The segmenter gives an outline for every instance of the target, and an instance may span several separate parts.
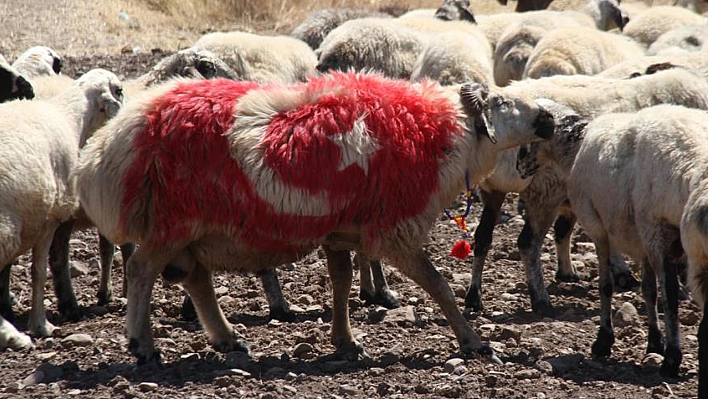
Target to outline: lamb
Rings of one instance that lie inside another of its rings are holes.
[[[708,40],[708,25],[690,25],[676,28],[666,32],[650,45],[647,51],[647,55],[674,54],[682,54],[686,52],[698,52],[705,51]]]
[[[0,55],[0,103],[16,99],[30,99],[34,98],[34,91],[32,85],[14,68],[10,65],[2,55]]]
[[[291,36],[308,44],[314,51],[318,48],[326,36],[333,30],[348,20],[371,17],[374,18],[391,18],[390,14],[385,13],[365,8],[330,8],[326,9],[321,9],[313,12],[301,23],[292,31]]]
[[[445,32],[433,36],[424,48],[416,63],[411,76],[411,81],[416,82],[427,78],[436,80],[443,85],[460,84],[466,82],[474,82],[488,84],[492,82],[492,76],[490,59],[491,47],[484,36],[478,37],[463,33],[451,32]]]
[[[48,252],[54,231],[61,222],[73,216],[78,207],[75,182],[68,176],[78,157],[78,151],[95,129],[117,113],[122,103],[122,86],[117,77],[108,71],[97,69],[88,72],[66,91],[47,101],[14,101],[0,106],[3,123],[2,133],[4,145],[3,187],[9,188],[4,191],[0,206],[3,221],[1,230],[0,264],[2,269],[27,250],[32,248],[32,278],[33,290],[29,324],[30,331],[37,336],[50,336],[55,328],[47,321],[43,304]],[[30,338],[16,330],[14,326],[0,316],[0,348],[24,349],[32,346]]]
[[[13,64],[14,68],[27,79],[32,79],[36,77],[55,75],[59,74],[62,68],[62,59],[55,51],[48,47],[42,46],[36,46],[27,50],[18,57]]]
[[[644,51],[639,45],[623,36],[602,32],[587,28],[559,28],[545,35],[538,43],[529,57],[523,76],[534,79],[556,75],[567,75],[580,74],[593,75],[625,60],[634,58],[644,55]]]
[[[261,83],[292,83],[305,81],[308,76],[316,73],[317,57],[313,51],[305,42],[289,36],[265,36],[244,32],[235,31],[231,32],[216,32],[207,34],[198,39],[192,47],[211,51],[229,65],[240,79],[253,81]]]
[[[638,43],[647,48],[659,38],[662,34],[680,26],[697,25],[706,25],[706,18],[682,7],[664,6],[656,6],[648,9],[629,21],[623,30],[623,34],[633,39]]]
[[[608,69],[597,75],[606,78],[626,78],[639,76],[656,69],[660,65],[671,65],[690,69],[703,76],[708,79],[708,52],[689,52],[689,53],[678,55],[669,55],[647,56],[624,61]]]
[[[323,244],[333,288],[332,342],[340,354],[358,356],[363,352],[350,330],[347,307],[351,278],[350,249],[371,259],[389,258],[392,264],[424,288],[438,302],[458,339],[462,352],[492,353],[457,310],[452,292],[422,250],[422,243],[442,207],[458,194],[466,173],[476,183],[492,171],[497,151],[530,141],[548,139],[554,126],[546,111],[524,98],[504,98],[500,101],[514,101],[514,108],[503,111],[488,107],[501,99],[478,84],[443,89],[432,83],[413,85],[372,75],[334,73],[289,87],[230,81],[174,82],[149,91],[143,99],[130,103],[119,116],[98,133],[82,151],[79,166],[75,169],[82,205],[88,216],[112,242],[137,242],[140,246],[128,263],[128,292],[127,331],[130,349],[140,363],[160,361],[150,333],[150,291],[157,275],[182,283],[194,301],[199,318],[217,351],[248,350],[225,320],[215,300],[210,274],[213,269],[262,271],[295,259]],[[200,184],[173,179],[186,167]],[[204,113],[203,101],[222,104]],[[158,125],[165,135],[150,139]],[[402,196],[408,199],[407,207],[397,206]],[[191,124],[172,124],[176,120],[192,120]],[[186,151],[186,147],[201,147],[204,151]],[[159,115],[181,116],[162,120]]]
[[[520,192],[520,199],[527,204],[525,224],[519,237],[519,250],[525,270],[533,311],[542,314],[553,314],[550,299],[544,285],[540,255],[542,243],[556,216],[560,213],[555,225],[558,265],[556,280],[571,281],[579,278],[570,260],[570,237],[576,218],[566,202],[567,198],[565,190],[566,178],[552,165],[543,167],[529,180],[515,171],[516,149],[500,153],[495,172],[480,184],[484,206],[482,216],[474,234],[475,245],[472,272],[472,281],[465,299],[465,308],[474,312],[482,309],[481,291],[482,273],[486,256],[491,246],[493,230],[507,192]],[[571,76],[557,76],[535,80],[523,80],[504,88],[503,92],[510,95],[549,99],[571,108],[584,118],[591,119],[606,113],[617,112],[630,112],[662,103],[672,103],[694,108],[708,109],[708,83],[702,77],[680,67],[633,79],[620,80],[581,75]],[[632,288],[634,279],[619,255],[615,253],[613,260],[615,279],[624,288]],[[510,104],[499,104],[501,108]]]

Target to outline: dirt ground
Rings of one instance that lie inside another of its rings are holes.
[[[79,232],[71,242],[71,258],[76,270],[74,288],[87,316],[78,323],[66,322],[56,311],[56,300],[48,281],[46,301],[50,320],[60,327],[54,337],[35,340],[36,349],[24,352],[0,351],[0,398],[88,397],[93,398],[373,398],[483,398],[487,399],[570,398],[649,398],[696,397],[697,333],[701,312],[691,300],[680,303],[681,341],[684,356],[678,380],[661,378],[655,357],[645,357],[647,330],[643,300],[638,292],[616,293],[614,299],[615,310],[627,303],[637,308],[639,316],[615,328],[616,342],[610,359],[593,359],[589,351],[598,328],[597,262],[592,245],[578,232],[574,235],[573,260],[585,278],[577,283],[556,283],[553,279],[556,259],[550,234],[542,255],[546,282],[557,314],[552,319],[533,315],[515,241],[523,224],[511,195],[504,207],[507,217],[498,225],[483,280],[485,311],[469,320],[477,331],[489,342],[505,363],[502,367],[477,360],[449,361],[457,356],[457,343],[441,312],[426,293],[393,269],[386,266],[388,281],[405,308],[384,313],[375,306],[364,306],[358,298],[357,274],[350,297],[352,327],[373,360],[355,362],[332,360],[333,346],[329,343],[331,290],[322,253],[316,253],[279,271],[285,294],[298,313],[296,322],[268,321],[267,303],[256,277],[220,274],[214,278],[218,300],[230,321],[251,346],[253,359],[213,351],[199,325],[180,319],[182,293],[178,288],[157,283],[153,296],[155,341],[163,353],[164,369],[135,368],[124,337],[126,300],[118,297],[107,306],[95,306],[99,275],[96,232]],[[74,0],[34,1],[0,0],[0,13],[5,21],[16,21],[12,28],[0,23],[0,51],[11,59],[30,45],[44,43],[67,55],[65,74],[74,77],[94,67],[105,67],[125,78],[136,77],[175,47],[148,44],[139,54],[119,52],[127,44],[122,35],[111,34],[103,20],[92,14],[88,3]],[[442,218],[435,224],[426,250],[441,273],[449,280],[460,307],[469,282],[471,259],[461,262],[448,254],[460,231]],[[17,327],[26,330],[31,294],[28,255],[13,270],[12,289],[20,303],[15,308]],[[83,35],[61,29],[61,21],[52,20],[48,15],[85,19],[88,28]],[[121,294],[122,260],[118,255],[112,272],[117,294]],[[475,202],[469,222],[473,228],[482,208]],[[174,37],[194,38],[199,33],[174,30]],[[30,34],[25,28],[45,24]]]

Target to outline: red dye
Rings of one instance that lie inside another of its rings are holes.
[[[279,213],[266,199],[259,196],[249,178],[230,155],[224,135],[233,125],[234,107],[240,97],[258,86],[253,83],[218,80],[184,83],[154,101],[147,113],[146,129],[136,134],[133,145],[138,157],[124,178],[123,221],[145,198],[152,198],[149,213],[153,218],[152,246],[188,237],[194,223],[232,232],[238,239],[256,249],[276,251],[293,251],[319,240],[339,225],[350,224],[360,225],[372,237],[423,211],[438,187],[438,161],[450,145],[452,136],[460,133],[455,106],[438,95],[427,98],[402,81],[393,81],[370,75],[336,74],[318,78],[288,89],[324,93],[313,102],[275,114],[260,141],[265,148],[264,162],[283,183],[311,195],[325,196],[330,212],[322,217]],[[361,120],[367,125],[364,136],[373,143],[364,155],[355,154],[355,160],[347,162],[340,143]],[[284,90],[280,87],[269,86],[263,90]]]

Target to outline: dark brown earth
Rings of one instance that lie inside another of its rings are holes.
[[[542,255],[545,277],[558,316],[545,319],[532,314],[516,243],[523,221],[515,213],[515,202],[509,199],[504,207],[511,219],[498,226],[484,276],[484,312],[471,320],[472,326],[490,342],[506,365],[490,365],[474,359],[446,369],[446,362],[457,355],[457,343],[441,312],[426,293],[390,267],[386,267],[390,285],[404,305],[417,316],[412,320],[403,312],[389,311],[382,321],[374,321],[382,313],[373,306],[365,307],[358,298],[357,279],[350,295],[352,327],[373,360],[356,362],[336,361],[328,357],[335,349],[329,344],[331,290],[322,253],[313,254],[280,272],[286,298],[299,309],[297,320],[291,323],[268,321],[267,304],[256,277],[220,274],[215,277],[216,291],[225,314],[251,346],[253,357],[250,361],[234,354],[215,353],[198,324],[180,321],[181,290],[158,283],[153,294],[153,320],[157,346],[162,350],[165,366],[162,370],[135,368],[124,337],[126,301],[119,297],[106,307],[95,307],[99,276],[96,232],[77,233],[72,241],[71,258],[77,269],[87,269],[73,280],[75,289],[87,316],[78,323],[65,322],[56,311],[56,301],[48,281],[46,300],[50,321],[62,328],[51,338],[36,339],[34,350],[22,352],[0,351],[0,398],[88,397],[93,398],[292,398],[509,398],[649,398],[696,397],[698,307],[688,300],[680,303],[681,341],[684,357],[679,380],[661,378],[651,358],[645,362],[646,312],[639,292],[615,293],[615,310],[628,301],[638,309],[640,317],[615,330],[617,340],[610,359],[591,359],[590,348],[598,327],[597,263],[593,248],[582,235],[574,235],[573,259],[585,279],[577,283],[555,283],[553,279],[556,259],[550,234]],[[459,261],[447,255],[460,233],[454,225],[441,219],[434,227],[426,249],[439,271],[448,279],[462,309],[471,260]],[[116,71],[123,79],[138,76],[165,54],[145,51],[141,54],[90,55],[66,58],[66,74],[74,77],[96,66]],[[28,255],[13,270],[12,289],[20,303],[15,308],[18,328],[26,330],[31,292]],[[121,294],[122,261],[118,255],[113,272],[116,294]],[[87,334],[91,340],[86,346],[61,340],[75,333]],[[474,226],[482,208],[475,203],[469,223]],[[294,356],[297,346],[305,354]]]

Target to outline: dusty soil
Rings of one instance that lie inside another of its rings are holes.
[[[681,341],[684,357],[679,380],[661,378],[651,358],[645,361],[646,314],[640,293],[630,292],[615,294],[615,309],[628,302],[637,307],[640,317],[615,330],[617,341],[610,359],[592,359],[589,350],[598,328],[597,262],[592,246],[581,233],[574,236],[573,258],[585,278],[577,283],[555,283],[553,277],[556,260],[550,235],[542,255],[545,277],[558,316],[545,319],[532,314],[516,243],[523,221],[515,213],[515,202],[510,198],[504,206],[509,218],[497,228],[484,277],[485,312],[471,319],[472,326],[489,341],[506,364],[498,367],[471,358],[454,367],[445,362],[457,356],[457,343],[441,312],[426,293],[396,271],[386,267],[390,284],[409,313],[390,311],[382,318],[375,306],[364,306],[358,298],[357,279],[350,295],[352,327],[373,360],[356,362],[331,360],[332,347],[329,342],[331,291],[322,254],[315,253],[280,272],[287,299],[299,309],[296,322],[286,323],[267,320],[267,304],[256,277],[219,274],[215,278],[216,291],[225,314],[252,347],[253,359],[212,351],[199,324],[181,321],[179,312],[183,293],[176,287],[157,284],[153,296],[153,320],[157,346],[163,351],[165,367],[160,370],[135,367],[124,336],[126,301],[121,297],[104,307],[95,306],[99,275],[96,232],[79,232],[72,241],[72,261],[86,272],[78,272],[73,284],[87,316],[79,323],[66,322],[57,312],[50,282],[45,300],[51,321],[61,327],[53,337],[35,340],[36,349],[24,352],[0,351],[0,398],[90,397],[95,398],[199,398],[220,397],[267,398],[293,397],[320,398],[418,397],[479,398],[645,398],[694,397],[696,392],[698,307],[688,300],[681,303]],[[66,73],[72,77],[98,66],[116,71],[124,78],[136,77],[166,53],[121,54],[102,50],[95,37],[89,47],[97,51],[66,57]],[[447,255],[460,234],[454,225],[441,219],[435,225],[426,249],[437,268],[447,277],[462,309],[464,292],[469,282],[470,259],[461,262]],[[28,255],[14,268],[12,288],[20,304],[15,307],[17,327],[26,329],[31,294]],[[52,5],[80,19],[88,3],[60,0]],[[2,40],[0,50],[17,55],[35,38],[20,40],[19,44]],[[113,272],[117,295],[121,294],[122,261],[118,255]],[[0,2],[0,15],[20,15],[12,0]],[[88,334],[86,345],[62,340],[75,333]],[[23,1],[28,6],[40,10],[47,2]],[[37,42],[53,36],[49,26]],[[473,205],[472,215],[480,215],[480,204]],[[73,42],[68,41],[59,49],[70,50]],[[103,32],[99,22],[93,34]],[[305,352],[296,357],[294,348]]]

